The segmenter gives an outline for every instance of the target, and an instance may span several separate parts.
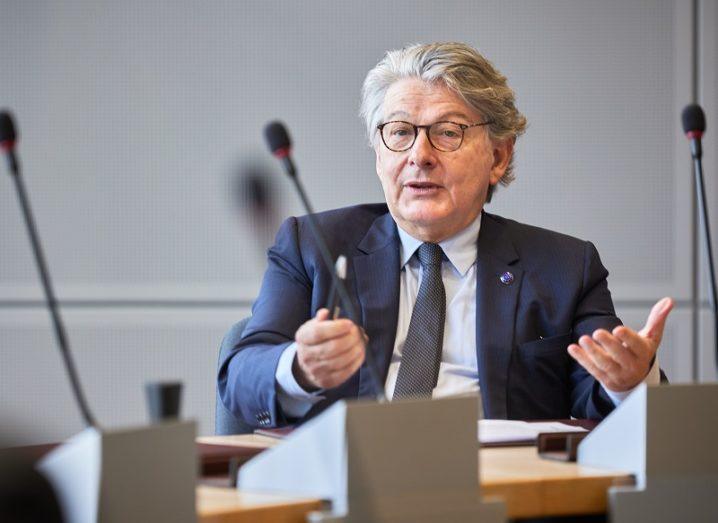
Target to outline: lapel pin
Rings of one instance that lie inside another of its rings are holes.
[[[514,275],[510,272],[507,271],[502,274],[501,275],[499,279],[500,279],[501,283],[505,285],[509,285],[513,283],[514,279]]]

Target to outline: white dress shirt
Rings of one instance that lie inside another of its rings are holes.
[[[437,384],[432,393],[433,398],[452,396],[479,391],[479,384],[476,348],[476,283],[477,241],[481,224],[481,213],[469,226],[454,236],[439,243],[445,256],[442,266],[442,275],[446,296],[446,315],[442,357]],[[385,385],[387,398],[392,398],[396,382],[403,348],[422,277],[422,268],[415,254],[422,242],[398,227],[398,231],[401,242],[400,249],[401,273],[398,317],[395,343]],[[310,393],[300,387],[293,376],[292,365],[296,352],[296,342],[287,347],[280,358],[276,373],[278,388],[278,400],[284,412],[291,417],[301,417],[317,402],[323,399],[322,391]],[[661,381],[657,358],[644,382],[648,384],[657,384]],[[617,392],[604,389],[616,406],[632,392]]]

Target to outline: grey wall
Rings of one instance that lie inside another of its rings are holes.
[[[362,78],[387,50],[415,41],[460,40],[478,47],[508,76],[531,126],[517,147],[517,182],[498,193],[488,210],[595,241],[611,274],[609,282],[619,311],[626,323],[640,328],[653,301],[667,294],[678,300],[661,352],[661,362],[674,381],[687,381],[697,374],[711,380],[711,324],[699,324],[704,348],[700,362],[693,362],[692,266],[693,230],[689,155],[678,123],[681,109],[698,86],[710,120],[718,104],[716,60],[718,11],[713,0],[700,1],[702,31],[694,33],[691,0],[569,1],[448,1],[441,4],[395,1],[336,2],[42,1],[1,0],[0,7],[0,106],[12,108],[18,119],[25,176],[83,381],[99,418],[108,427],[145,421],[142,384],[149,379],[181,378],[186,384],[185,414],[200,420],[201,433],[212,432],[216,346],[231,323],[247,314],[260,282],[267,239],[261,222],[238,207],[232,193],[239,167],[248,158],[277,172],[274,182],[281,217],[302,211],[262,144],[261,129],[268,120],[281,117],[293,131],[297,163],[318,210],[383,198],[357,112]],[[26,441],[57,440],[82,428],[61,371],[11,180],[0,176],[0,413]],[[706,169],[715,172],[716,137],[707,135]],[[693,81],[692,41],[700,33],[699,79]],[[718,186],[709,187],[712,202],[718,202]]]

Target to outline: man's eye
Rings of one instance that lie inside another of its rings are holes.
[[[455,138],[459,136],[459,134],[455,131],[450,129],[446,129],[441,132],[442,136],[449,138]]]
[[[410,134],[412,130],[405,128],[397,128],[393,130],[392,131],[391,135],[396,136],[406,136]]]

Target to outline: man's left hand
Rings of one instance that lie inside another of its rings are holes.
[[[663,298],[654,305],[643,328],[637,332],[625,326],[617,326],[611,333],[604,329],[597,329],[591,336],[585,335],[578,339],[578,344],[570,344],[567,351],[575,359],[608,390],[616,392],[629,391],[641,383],[649,371],[662,337],[667,317],[673,306],[673,301],[669,298]]]

